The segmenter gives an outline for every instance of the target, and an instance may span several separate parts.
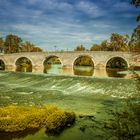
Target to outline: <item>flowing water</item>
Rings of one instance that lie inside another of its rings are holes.
[[[139,81],[135,79],[109,78],[104,78],[86,77],[59,75],[55,75],[60,69],[57,71],[48,71],[48,74],[36,74],[28,73],[6,72],[0,72],[0,106],[15,105],[25,105],[23,106],[32,105],[44,105],[46,104],[57,105],[58,107],[68,111],[73,111],[77,114],[76,124],[72,127],[64,131],[61,135],[57,136],[47,136],[43,128],[38,132],[32,134],[28,133],[22,134],[23,133],[9,134],[4,134],[0,133],[0,140],[67,140],[73,140],[77,139],[82,140],[107,140],[112,138],[112,132],[104,127],[105,122],[109,120],[112,116],[109,111],[116,110],[123,110],[125,107],[125,99],[133,97],[137,97],[137,101],[139,101]]]

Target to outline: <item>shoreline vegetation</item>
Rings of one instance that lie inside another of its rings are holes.
[[[45,130],[46,134],[51,135],[57,135],[61,133],[66,127],[69,127],[73,125],[75,121],[75,115],[73,112],[69,112],[63,111],[59,109],[55,106],[50,106],[50,105],[48,106],[39,107],[37,106],[12,106],[0,107],[0,133],[12,133],[26,131],[39,130],[43,128],[45,128]]]

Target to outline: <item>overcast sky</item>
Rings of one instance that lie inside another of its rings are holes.
[[[129,0],[0,0],[0,37],[4,37],[10,33],[15,34],[19,36],[24,40],[30,41],[37,45],[45,50],[54,50],[55,45],[57,50],[71,50],[80,44],[82,44],[89,49],[93,43],[99,43],[104,40],[110,37],[111,33],[116,32],[122,34],[127,34],[131,35],[134,28],[139,24],[135,21],[137,16],[140,12],[140,9],[135,7],[131,5]]]

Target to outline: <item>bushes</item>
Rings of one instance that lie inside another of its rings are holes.
[[[40,108],[35,106],[31,107],[25,107],[13,106],[10,106],[6,107],[1,107],[0,110],[0,131],[3,132],[14,132],[26,130],[39,129],[43,127],[47,128],[46,129],[46,132],[52,134],[59,133],[69,124],[73,124],[75,119],[75,115],[76,114],[63,111],[53,106],[49,106],[41,107]]]
[[[46,128],[46,133],[53,134],[53,135],[58,134],[67,126],[73,123],[75,119],[75,115],[74,113],[70,113],[61,111],[56,111],[56,112],[50,115],[46,120],[46,125],[47,123]]]

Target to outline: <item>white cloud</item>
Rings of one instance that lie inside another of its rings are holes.
[[[101,10],[98,6],[93,3],[85,1],[81,1],[77,4],[76,8],[81,11],[87,14],[92,17],[97,18],[95,17],[99,17],[105,14],[105,11]]]
[[[12,2],[12,0],[0,0],[0,14],[1,20],[0,25],[0,29],[6,36],[10,32],[18,35],[25,40],[28,40],[47,50],[52,50],[53,46],[57,45],[59,49],[71,48],[72,50],[76,46],[83,43],[86,47],[90,47],[94,43],[99,43],[103,40],[108,39],[111,32],[118,32],[121,30],[130,32],[130,24],[123,24],[123,26],[118,23],[118,21],[111,17],[113,19],[106,21],[106,15],[109,11],[108,16],[115,16],[111,12],[117,9],[119,12],[119,3],[113,6],[117,7],[112,10],[111,8],[107,11],[95,3],[84,0],[79,0],[74,2],[74,4],[70,4],[67,0],[28,0],[20,1],[19,4]],[[103,16],[102,18],[96,20],[96,18]],[[104,0],[109,2],[111,0]],[[125,16],[130,16],[129,12],[129,14]],[[127,25],[127,30],[125,29]],[[90,17],[89,19],[86,17]],[[129,18],[125,17],[123,18]],[[117,2],[112,2],[115,3]],[[127,5],[126,8],[127,10]]]
[[[131,5],[127,2],[128,3],[124,2],[117,2],[119,3],[115,3],[113,6],[113,8],[120,8],[116,10],[125,10],[123,11],[128,10],[133,7],[131,6],[133,5],[129,6]]]

